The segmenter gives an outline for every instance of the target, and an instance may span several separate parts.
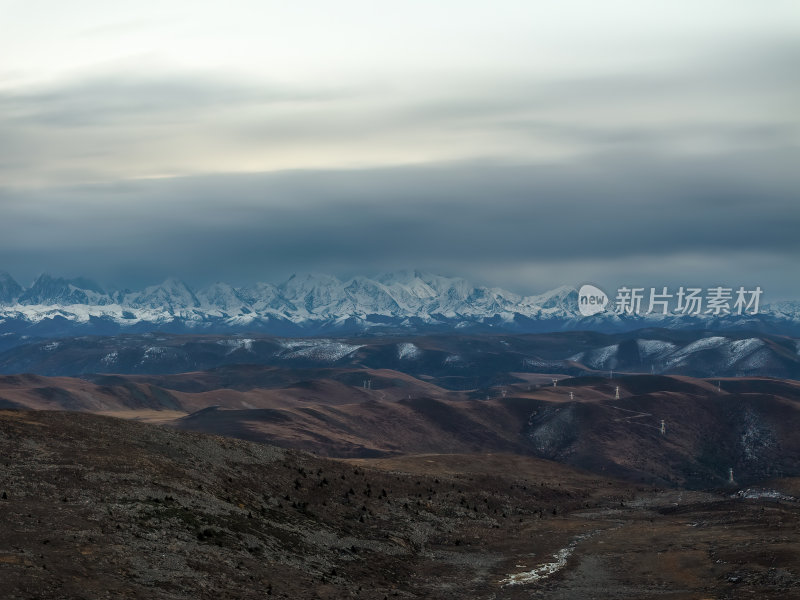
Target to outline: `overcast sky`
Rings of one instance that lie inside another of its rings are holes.
[[[800,3],[724,1],[625,2],[316,1],[140,2],[0,0],[0,266],[26,285],[39,273],[92,277],[109,286],[138,287],[175,275],[197,286],[221,279],[236,284],[280,280],[295,271],[321,271],[344,277],[402,268],[421,268],[527,293],[590,281],[603,285],[762,285],[767,300],[800,296]]]

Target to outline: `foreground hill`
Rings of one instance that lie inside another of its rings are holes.
[[[0,483],[0,566],[4,598],[140,598],[156,599],[237,598],[470,598],[589,597],[602,590],[603,598],[800,597],[799,517],[796,480],[773,481],[775,489],[719,494],[662,491],[625,484],[533,458],[491,455],[410,456],[378,461],[332,461],[269,446],[176,431],[166,428],[80,413],[5,411],[0,411],[0,439],[4,440],[4,466]]]

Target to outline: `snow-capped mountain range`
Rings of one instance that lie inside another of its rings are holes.
[[[539,295],[524,296],[502,289],[471,285],[467,280],[414,271],[399,271],[370,278],[361,276],[343,281],[329,275],[297,275],[278,285],[263,283],[238,288],[221,282],[196,291],[175,278],[139,291],[107,291],[87,278],[65,279],[42,274],[27,290],[6,273],[0,273],[0,334],[50,336],[147,330],[236,332],[257,331],[284,335],[349,334],[445,330],[534,332],[582,329],[605,331],[622,331],[651,326],[674,328],[733,328],[786,333],[800,332],[800,303],[788,302],[763,307],[759,315],[695,316],[666,315],[628,316],[605,312],[586,318],[579,313],[576,287],[563,286]]]

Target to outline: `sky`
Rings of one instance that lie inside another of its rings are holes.
[[[409,268],[427,270],[527,294],[590,281],[604,286],[761,285],[768,300],[800,298],[800,3],[794,1],[502,1],[312,1],[140,2],[0,0],[0,267],[25,285],[40,273],[92,277],[107,286],[137,288],[175,275],[198,287],[219,280],[241,285],[258,281],[278,282],[295,272],[323,272],[343,277]]]

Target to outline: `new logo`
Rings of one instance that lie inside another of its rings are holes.
[[[602,290],[595,286],[590,284],[585,284],[581,286],[578,295],[578,305],[580,313],[584,316],[590,316],[601,312],[605,309],[609,302],[609,298]]]

